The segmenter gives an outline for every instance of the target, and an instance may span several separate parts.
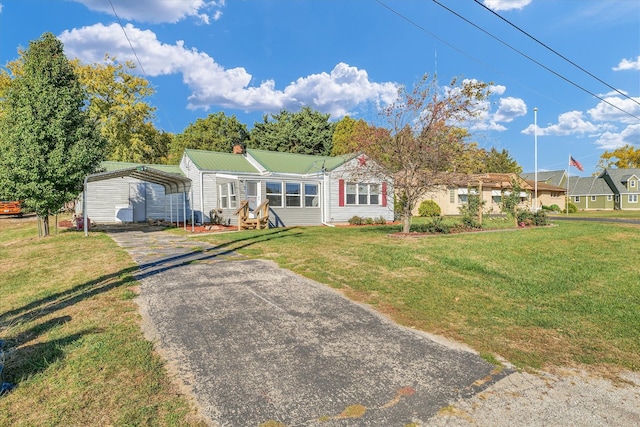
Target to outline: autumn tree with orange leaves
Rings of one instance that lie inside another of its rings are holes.
[[[447,185],[452,179],[452,172],[456,171],[458,164],[462,160],[460,154],[467,144],[466,140],[469,134],[464,126],[481,113],[482,102],[489,96],[489,85],[480,81],[454,79],[446,86],[440,86],[434,76],[426,75],[411,89],[400,87],[397,99],[381,112],[387,124],[386,130],[371,127],[371,134],[364,138],[357,138],[358,150],[363,152],[374,162],[367,162],[367,173],[381,178],[392,177],[397,203],[401,203],[400,210],[403,220],[403,232],[408,233],[411,225],[412,212],[416,205],[425,195],[443,185]]]

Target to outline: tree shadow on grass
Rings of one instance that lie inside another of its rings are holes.
[[[36,320],[76,304],[85,300],[120,287],[131,286],[136,279],[146,278],[196,261],[209,260],[230,255],[235,251],[260,242],[286,237],[294,236],[302,233],[290,233],[295,227],[242,237],[201,251],[166,257],[160,260],[129,267],[114,273],[108,274],[75,286],[67,290],[36,300],[17,308],[8,311],[0,315],[0,333],[8,326]]]
[[[64,358],[66,352],[66,348],[86,335],[96,333],[97,329],[89,329],[57,339],[33,344],[13,349],[9,348],[7,354],[5,365],[5,381],[12,383],[17,386],[21,382],[45,370],[53,364]]]

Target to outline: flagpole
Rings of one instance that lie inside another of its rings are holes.
[[[537,113],[538,109],[536,106],[534,109],[534,212],[538,212],[538,176],[537,155]]]
[[[567,184],[566,203],[566,214],[568,217],[569,211],[569,181],[571,162],[571,154],[569,154],[568,164],[567,175]]]

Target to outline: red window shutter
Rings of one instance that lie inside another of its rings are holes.
[[[388,183],[384,182],[382,184],[382,206],[385,207],[387,206],[387,184]]]
[[[344,180],[341,179],[338,181],[339,185],[339,206],[342,207],[345,205],[344,198],[345,189]]]

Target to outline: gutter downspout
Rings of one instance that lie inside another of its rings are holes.
[[[330,197],[328,196],[328,192],[330,195],[330,187],[327,183],[326,176],[324,169],[323,168],[323,173],[322,190],[321,195],[323,196],[323,200],[321,202],[322,214],[321,212],[322,219],[321,224],[330,227],[335,227],[335,225],[327,222],[327,205],[330,209]],[[329,202],[329,205],[326,203]]]
[[[85,176],[84,182],[83,185],[83,222],[84,234],[86,238],[88,236],[87,211],[86,209],[87,185],[88,176]]]

